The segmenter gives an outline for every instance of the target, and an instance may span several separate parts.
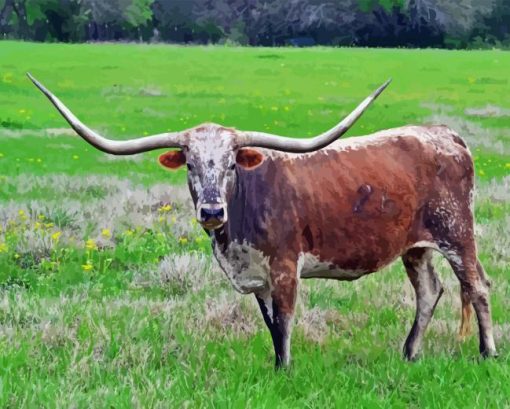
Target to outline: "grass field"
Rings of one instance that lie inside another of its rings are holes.
[[[0,42],[0,407],[98,408],[151,407],[281,408],[368,407],[510,407],[510,53],[497,51],[475,52],[349,49],[262,49],[120,45],[52,45]],[[302,283],[292,348],[293,364],[289,371],[274,373],[272,344],[253,297],[236,294],[213,259],[207,237],[194,222],[183,171],[167,173],[155,163],[158,152],[116,159],[94,150],[67,130],[65,123],[24,75],[28,70],[53,91],[88,125],[118,139],[187,128],[206,121],[299,137],[309,136],[329,128],[388,77],[395,81],[350,132],[351,136],[405,124],[440,123],[451,125],[468,141],[475,158],[478,186],[476,201],[477,231],[480,256],[493,282],[492,302],[499,359],[479,360],[476,325],[473,336],[460,343],[456,337],[460,314],[458,283],[442,258],[436,260],[446,290],[427,333],[421,359],[413,364],[402,361],[401,348],[414,317],[414,294],[400,261],[380,273],[352,283],[314,280]]]

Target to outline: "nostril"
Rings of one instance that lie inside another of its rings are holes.
[[[222,208],[218,209],[202,208],[200,212],[200,214],[202,221],[206,221],[212,218],[219,219],[219,220],[223,219],[224,215],[224,209]]]

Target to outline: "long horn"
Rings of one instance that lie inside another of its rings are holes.
[[[305,153],[318,150],[330,144],[347,132],[350,128],[372,103],[386,88],[390,83],[392,79],[389,79],[368,97],[353,111],[343,120],[336,126],[324,133],[312,138],[306,139],[298,139],[259,132],[243,132],[239,141],[239,145],[267,148],[283,151],[297,153]]]
[[[79,135],[89,143],[98,149],[107,153],[115,155],[128,155],[164,148],[181,147],[183,138],[182,133],[166,133],[135,139],[123,141],[112,140],[105,138],[92,130],[82,123],[60,100],[47,89],[29,73],[26,73],[28,77],[51,102],[70,125]]]

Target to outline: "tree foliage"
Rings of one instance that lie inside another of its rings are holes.
[[[184,43],[232,43],[250,45],[284,45],[289,43],[300,44],[296,39],[306,39],[305,43],[337,45],[427,47],[440,47],[459,48],[510,45],[510,3],[506,0],[108,0],[0,0],[0,33],[3,37],[40,41],[58,41],[65,42],[122,40],[131,41],[162,41]]]

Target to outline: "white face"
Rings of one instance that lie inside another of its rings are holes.
[[[216,126],[211,125],[198,128],[189,134],[188,150],[184,150],[186,158],[186,164],[188,168],[188,181],[192,195],[194,199],[197,212],[197,218],[205,228],[216,229],[228,221],[227,205],[235,185],[236,171],[236,159],[235,134],[230,130]]]

